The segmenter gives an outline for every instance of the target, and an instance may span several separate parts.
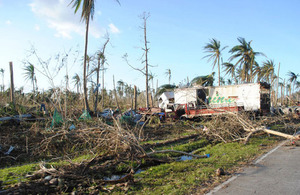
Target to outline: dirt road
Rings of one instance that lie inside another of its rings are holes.
[[[261,194],[265,195],[270,194],[274,195],[281,194],[300,194],[300,147],[285,146],[289,142],[284,142],[254,162],[254,165],[247,168],[245,168],[243,172],[239,173],[231,178],[226,182],[217,187],[208,194],[220,195],[225,194],[234,194],[238,195],[253,194]]]

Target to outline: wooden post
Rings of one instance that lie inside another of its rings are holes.
[[[15,105],[14,90],[14,86],[13,71],[13,63],[11,62],[9,62],[10,70],[10,76],[11,80],[10,87],[10,97],[11,101],[13,104],[14,105]]]
[[[134,86],[134,111],[138,110],[137,109],[137,90],[135,84]]]

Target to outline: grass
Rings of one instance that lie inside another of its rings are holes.
[[[17,166],[6,168],[0,169],[0,181],[3,181],[5,185],[15,184],[19,182],[24,182],[29,180],[26,177],[26,175],[31,175],[34,171],[39,170],[39,164],[41,163],[30,163],[32,164],[28,164]],[[49,168],[52,166],[56,168],[70,164],[70,162],[64,160],[60,160],[60,161],[45,163],[45,167]],[[92,159],[95,156],[91,154],[86,154],[77,157],[73,159],[72,160],[73,163],[79,163],[86,160]]]
[[[31,173],[35,171],[39,167],[37,162],[32,164],[29,164],[20,166],[12,167],[8,168],[0,169],[0,180],[4,182],[5,185],[13,184],[17,183],[21,181],[25,181],[28,180],[24,177],[29,173]]]
[[[276,141],[273,137],[266,137],[258,138],[251,138],[249,144],[245,145],[240,143],[221,143],[214,145],[210,144],[206,139],[202,139],[194,141],[177,143],[170,146],[157,147],[155,150],[163,150],[170,149],[188,152],[194,151],[194,154],[202,155],[205,154],[210,154],[211,158],[197,159],[193,158],[192,160],[168,163],[155,166],[149,168],[143,172],[135,175],[135,183],[129,187],[128,194],[176,194],[203,193],[203,189],[213,184],[220,182],[220,178],[216,177],[215,172],[217,168],[223,168],[227,172],[232,172],[235,168],[253,160],[258,155],[264,152],[262,146],[272,146]],[[24,177],[28,174],[32,174],[34,171],[39,169],[39,163],[33,163],[20,166],[0,169],[0,180],[3,181],[5,186],[28,180]],[[129,167],[134,166],[133,162],[124,162],[115,167],[115,172],[122,172]],[[95,156],[91,154],[85,154],[72,159],[72,162],[76,163],[91,159]],[[46,167],[54,166],[55,168],[69,164],[69,162],[61,160],[56,162],[47,163]],[[176,157],[181,154],[173,153],[166,154],[157,154],[157,157]],[[114,194],[125,193],[116,187],[112,192]]]
[[[187,143],[177,143],[170,146],[156,147],[155,150],[176,150],[186,152],[191,152],[195,150],[203,147],[207,145],[208,143],[209,142],[205,139],[200,139],[202,140],[191,141]],[[163,153],[155,154],[155,157],[177,157],[182,155],[183,154],[176,153],[170,152],[172,153]]]
[[[185,194],[195,192],[195,191],[199,193],[198,189],[205,187],[209,183],[218,182],[218,179],[215,174],[215,170],[222,167],[225,171],[229,172],[236,166],[252,160],[258,155],[264,152],[262,149],[261,144],[266,145],[272,145],[277,141],[270,138],[253,138],[248,145],[237,143],[220,143],[216,145],[208,145],[202,148],[196,153],[207,153],[211,154],[211,158],[201,159],[194,159],[189,161],[175,162],[164,164],[149,168],[148,170],[136,175],[138,181],[135,185],[131,187],[128,193],[131,194]],[[185,144],[176,147],[186,149],[193,149],[195,148],[190,148]]]

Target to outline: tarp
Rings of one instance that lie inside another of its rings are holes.
[[[51,127],[54,127],[59,126],[63,123],[63,119],[61,114],[55,109],[53,116],[52,123],[51,122]]]
[[[86,109],[81,116],[80,115],[79,120],[86,120],[91,119],[91,117],[88,111]]]

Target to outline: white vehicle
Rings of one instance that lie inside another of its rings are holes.
[[[259,114],[265,114],[270,112],[270,85],[266,83],[249,83],[245,84],[222,86],[214,86],[208,87],[196,86],[189,88],[175,89],[174,96],[175,100],[175,104],[184,105],[186,111],[185,115],[192,115],[188,117],[204,115],[220,114],[225,110],[230,111],[237,112],[241,110],[249,111],[253,111]]]

